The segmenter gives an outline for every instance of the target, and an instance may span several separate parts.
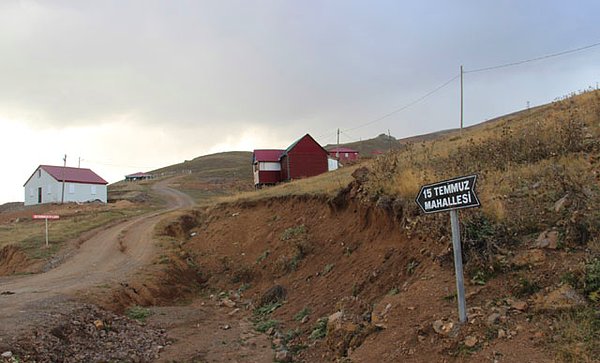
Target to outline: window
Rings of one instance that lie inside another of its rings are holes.
[[[96,189],[96,185],[91,185],[91,193],[92,195],[96,195],[97,193]]]
[[[348,158],[349,156],[349,154],[347,153],[345,153],[345,158]]]
[[[41,178],[41,169],[39,169],[37,170],[38,178]]]
[[[75,192],[75,184],[71,183],[69,185],[69,194],[74,194]]]

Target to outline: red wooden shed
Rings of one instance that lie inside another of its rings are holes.
[[[285,181],[318,175],[328,171],[328,152],[308,134],[306,134],[287,148],[280,157],[281,169],[281,179]]]
[[[356,150],[350,148],[344,147],[337,147],[329,150],[329,155],[341,162],[346,162],[351,161],[349,162],[357,161],[359,158],[359,152]]]

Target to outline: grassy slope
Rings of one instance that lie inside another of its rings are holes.
[[[177,180],[177,184],[171,185],[175,188],[190,195],[200,204],[212,203],[215,197],[220,197],[234,193],[252,190],[253,186],[253,181],[251,161],[251,152],[225,152],[198,157],[192,160],[187,160],[182,163],[170,166],[153,171],[154,174],[167,176],[182,175]]]
[[[391,148],[397,148],[400,146],[397,140],[392,136],[391,139],[385,134],[381,134],[376,137],[371,139],[355,142],[340,144],[340,147],[346,147],[351,148],[357,150],[362,158],[369,158],[374,156],[372,152],[379,151],[384,152],[389,150],[391,146]],[[332,144],[327,144],[324,148],[328,150],[336,147],[338,145]]]

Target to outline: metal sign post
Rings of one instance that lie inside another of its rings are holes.
[[[35,219],[44,219],[45,221],[45,236],[46,248],[49,247],[49,243],[48,222],[49,219],[53,220],[57,220],[61,218],[60,217],[59,215],[33,215],[32,218]]]
[[[450,213],[451,220],[452,238],[454,258],[455,271],[457,291],[457,297],[459,312],[459,318],[462,323],[467,322],[465,293],[464,284],[462,254],[458,214],[457,210],[451,210]]]
[[[426,214],[449,211],[450,213],[454,260],[456,280],[459,317],[460,323],[465,323],[467,320],[462,255],[459,219],[457,210],[460,209],[480,206],[480,203],[475,193],[475,184],[477,179],[477,175],[469,175],[428,185],[422,186],[416,200],[416,202]]]

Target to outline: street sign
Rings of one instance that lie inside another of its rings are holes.
[[[55,220],[60,219],[60,216],[58,215],[33,215],[32,219],[48,219]]]
[[[469,175],[422,186],[415,201],[426,214],[445,211],[449,211],[450,213],[454,259],[459,317],[460,323],[465,323],[467,320],[463,270],[462,254],[460,236],[460,227],[457,209],[481,206],[475,192],[475,186],[478,175]]]
[[[475,186],[478,175],[469,175],[460,177],[453,179],[422,186],[416,200],[416,202],[425,213],[434,213],[451,210],[467,208],[480,206],[480,203],[475,193]]]
[[[46,243],[46,247],[50,246],[49,245],[48,228],[48,220],[56,220],[60,219],[60,215],[34,215],[31,217],[35,220],[41,220],[41,219],[45,220],[45,229]]]

